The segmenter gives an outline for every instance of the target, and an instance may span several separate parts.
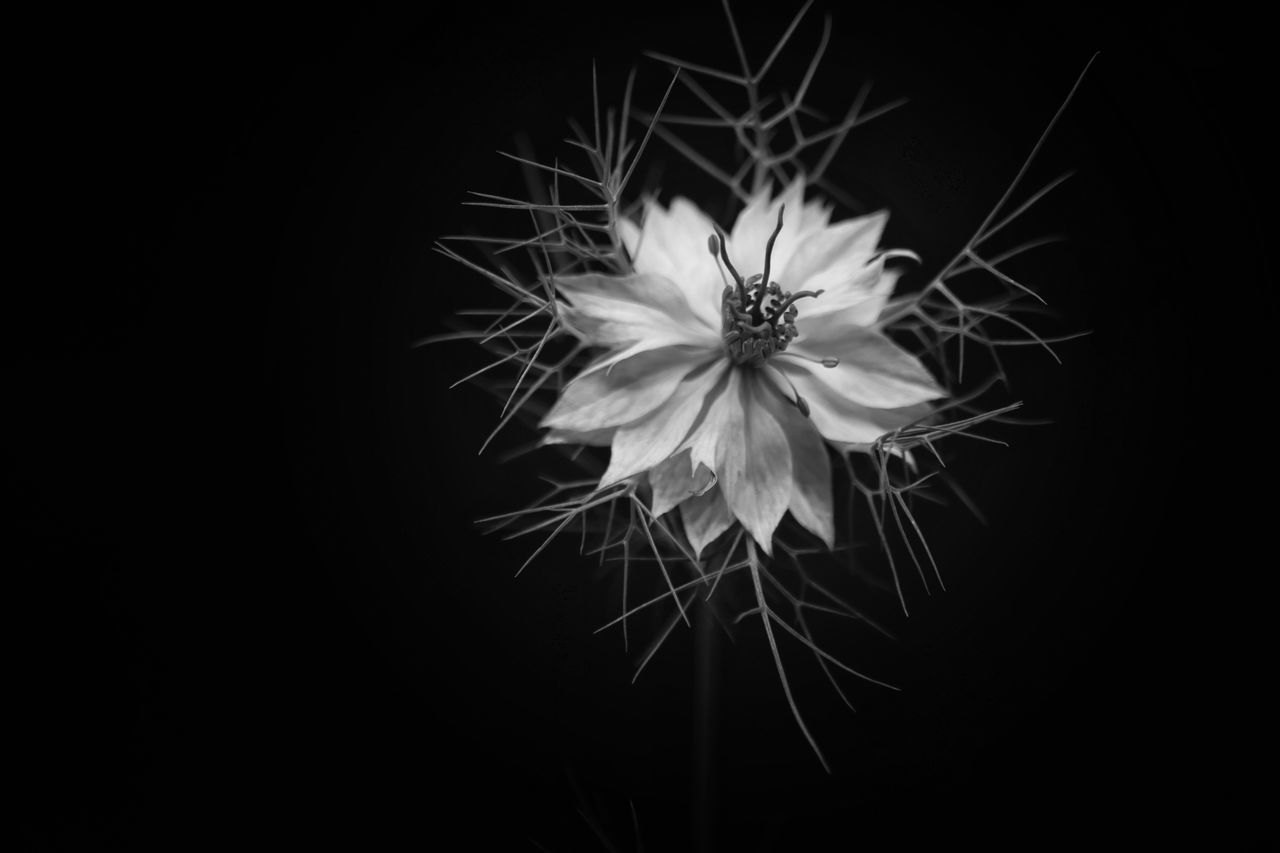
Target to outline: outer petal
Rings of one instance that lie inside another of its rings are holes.
[[[785,433],[791,450],[793,484],[788,509],[800,524],[820,538],[829,549],[834,547],[834,518],[831,467],[826,446],[815,424],[784,397],[781,389],[775,382],[771,386],[762,381],[760,397]]]
[[[792,486],[792,468],[790,447],[782,428],[769,412],[759,394],[772,392],[763,385],[757,370],[739,370],[734,373],[740,376],[738,401],[735,406],[732,395],[723,395],[716,408],[728,410],[723,421],[726,430],[718,444],[714,470],[731,511],[767,554],[771,554],[772,536],[790,501]]]
[[[843,397],[829,385],[814,378],[812,374],[790,359],[776,359],[778,368],[789,378],[806,401],[810,410],[810,419],[823,437],[830,442],[868,445],[886,433],[927,416],[932,410],[928,403],[896,408],[877,408],[865,406]]]
[[[678,456],[669,458],[652,469],[648,476],[653,493],[651,511],[656,516],[660,516],[670,511],[687,499],[704,493],[716,484],[716,477],[706,466],[700,465],[691,474],[686,451]]]
[[[838,357],[839,364],[832,369],[807,361],[783,359],[789,367],[795,367],[808,376],[804,384],[810,389],[815,383],[829,386],[838,396],[866,406],[878,408],[898,408],[945,396],[945,392],[918,359],[901,348],[878,330],[843,323],[841,315],[833,314],[811,320],[803,326],[804,344],[795,348],[796,354],[817,358]]]
[[[718,486],[712,488],[704,494],[688,498],[680,504],[680,511],[687,537],[694,550],[695,556],[700,557],[703,549],[732,526],[734,518],[725,501],[721,490]]]
[[[567,385],[551,411],[544,417],[541,426],[578,432],[598,430],[631,422],[649,413],[670,398],[683,378],[698,365],[686,348],[666,347],[645,352],[619,362],[609,369],[585,372]]]
[[[712,362],[703,372],[687,374],[669,399],[647,416],[618,429],[613,436],[610,463],[601,481],[601,488],[633,475],[652,468],[673,455],[689,433],[699,416],[716,397],[729,366],[728,361],[714,355]]]
[[[557,277],[554,283],[558,292],[569,300],[569,304],[561,305],[560,316],[571,331],[588,345],[615,348],[651,343],[647,348],[683,343],[706,345],[718,341],[718,333],[695,317],[682,290],[673,281],[660,275],[644,274],[614,276],[594,274]]]

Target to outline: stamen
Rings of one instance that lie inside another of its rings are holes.
[[[788,297],[785,302],[776,309],[776,313],[780,314],[789,308],[797,300],[803,298],[817,298],[825,292],[824,288],[817,291],[801,291]]]
[[[723,233],[717,225],[715,227],[719,242],[720,256],[733,278],[737,285],[739,299],[744,306],[747,302],[747,298],[743,281],[742,276],[736,271],[728,257],[726,247],[726,239]]]
[[[795,294],[783,290],[778,283],[770,280],[773,250],[784,224],[785,205],[780,205],[776,225],[766,244],[763,271],[744,279],[733,266],[727,251],[727,239],[719,227],[715,226],[715,234],[708,237],[708,251],[714,256],[726,284],[722,297],[722,333],[727,351],[734,364],[762,367],[769,357],[782,353],[798,335],[795,323],[798,313],[794,303],[803,298],[817,298],[823,291],[801,291]],[[807,412],[807,404],[796,394],[797,407]],[[727,279],[725,268],[733,278],[732,285]]]
[[[794,384],[786,374],[774,367],[770,366],[774,373],[782,378],[791,389],[794,399],[789,400],[801,413],[806,418],[810,417],[810,409],[807,403],[799,393]]]
[[[718,236],[714,233],[708,236],[708,246],[710,253],[716,261],[717,268],[725,284],[726,289],[726,293],[734,289],[734,285],[730,280],[724,266],[721,262],[719,251],[720,243]]]
[[[833,368],[839,365],[839,359],[834,357],[817,358],[808,356],[793,352],[778,352],[778,357],[783,357],[806,361],[820,365],[826,368]]]

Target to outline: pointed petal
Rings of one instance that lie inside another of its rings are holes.
[[[805,321],[840,312],[845,324],[869,326],[874,323],[892,293],[900,274],[899,270],[886,268],[887,262],[904,257],[919,260],[914,254],[904,250],[894,250],[882,253],[863,263],[853,260],[837,263],[801,281],[793,279],[788,282],[788,288],[794,291],[800,289],[825,291],[820,297],[800,302],[800,317]]]
[[[805,304],[811,310],[829,309],[827,304],[843,302],[840,291],[854,280],[876,253],[876,249],[888,217],[887,212],[881,211],[870,215],[843,221],[809,234],[796,248],[782,272],[781,280],[787,290],[826,290],[823,298]]]
[[[614,426],[597,430],[579,432],[571,430],[552,429],[541,439],[540,444],[544,446],[565,444],[566,445],[578,445],[607,447],[612,444],[617,430]]]
[[[688,498],[703,494],[716,484],[716,477],[706,466],[700,465],[691,474],[686,451],[681,454],[667,459],[649,471],[648,477],[652,490],[652,500],[651,511],[656,516],[660,516],[675,508]]]
[[[832,386],[815,378],[813,374],[791,359],[775,359],[778,368],[789,378],[808,405],[812,422],[825,439],[832,442],[868,445],[886,433],[921,419],[933,410],[926,402],[904,407],[880,408],[865,406],[839,394]]]
[[[758,192],[739,215],[729,236],[728,250],[730,258],[740,274],[747,277],[763,271],[767,243],[776,226],[780,207],[785,204],[784,224],[775,244],[771,262],[771,278],[778,280],[792,255],[798,247],[806,219],[803,200],[804,182],[802,177],[796,177],[777,198],[769,200],[767,189]],[[783,283],[790,289],[794,290],[790,283]]]
[[[648,351],[614,364],[610,369],[585,372],[567,385],[552,409],[543,419],[541,426],[580,432],[598,430],[631,422],[651,412],[670,397],[686,374],[699,365],[685,348],[668,347]]]
[[[700,415],[720,393],[729,364],[727,360],[716,357],[703,372],[687,374],[669,399],[647,416],[618,429],[613,436],[610,464],[599,484],[604,487],[651,468],[673,455],[688,435]]]
[[[919,360],[877,330],[844,323],[842,315],[832,314],[809,320],[803,325],[804,344],[794,346],[794,353],[820,359],[834,357],[840,360],[834,369],[798,359],[783,359],[789,368],[795,367],[812,377],[809,387],[815,382],[829,386],[837,396],[874,408],[898,408],[945,396],[945,392]]]
[[[785,434],[791,449],[792,471],[792,488],[788,509],[801,525],[820,538],[829,549],[834,547],[834,517],[831,466],[826,446],[816,425],[796,408],[784,394],[783,387],[773,381],[768,385],[762,384],[760,397]]]
[[[720,407],[733,410],[728,419],[725,438],[718,443],[715,470],[731,511],[767,554],[771,554],[773,532],[788,508],[792,486],[791,452],[786,435],[768,410],[759,394],[772,392],[762,385],[757,370],[744,370],[740,384],[740,404]]]
[[[893,294],[903,271],[901,268],[884,268],[878,281],[874,284],[866,298],[841,312],[841,316],[850,324],[868,326],[876,324],[884,313],[886,305]]]
[[[806,237],[813,232],[827,226],[833,211],[833,207],[820,201],[815,200],[803,204],[803,217],[801,223],[802,231]]]
[[[680,343],[707,344],[719,341],[718,328],[712,329],[696,318],[679,286],[663,276],[648,274],[613,276],[593,273],[581,275],[557,277],[554,282],[558,292],[570,302],[559,306],[559,316],[570,331],[589,345],[614,348],[650,342],[658,346]]]
[[[712,220],[687,198],[676,197],[668,209],[652,199],[646,201],[644,220],[633,255],[636,272],[661,275],[676,283],[681,289],[691,310],[701,323],[718,332],[720,325],[720,305],[723,282],[717,265],[708,248],[708,238],[716,232]]]
[[[702,495],[691,497],[682,502],[679,507],[686,534],[695,555],[700,558],[702,551],[718,537],[732,526],[734,519],[719,487],[714,487]]]
[[[635,265],[641,240],[642,231],[641,227],[629,219],[623,217],[618,219],[616,227],[619,237],[634,267],[636,272],[657,272],[653,270],[642,270]]]
[[[753,193],[743,210],[739,213],[728,236],[727,250],[736,269],[744,276],[749,276],[760,269],[763,261],[764,245],[776,224],[777,209],[773,208],[771,216],[771,188],[765,185]],[[759,245],[759,252],[750,252],[754,245]]]
[[[718,460],[720,456],[722,443],[741,440],[742,370],[729,369],[720,392],[710,400],[689,434],[680,445],[679,450],[690,449],[689,460],[691,473],[699,465],[705,465],[718,473]]]

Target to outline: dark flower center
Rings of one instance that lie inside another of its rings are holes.
[[[777,224],[767,244],[763,271],[745,279],[739,274],[728,257],[724,235],[718,230],[708,241],[709,251],[724,264],[733,280],[727,283],[722,295],[722,334],[729,357],[735,364],[762,367],[769,356],[783,351],[798,334],[795,324],[797,313],[794,303],[801,298],[819,296],[823,291],[803,291],[793,294],[769,278],[773,247],[783,225],[784,204],[779,211]]]

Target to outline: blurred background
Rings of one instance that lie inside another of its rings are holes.
[[[32,849],[318,843],[423,849],[682,850],[691,839],[694,667],[690,630],[679,629],[633,685],[639,648],[597,628],[619,612],[617,579],[564,541],[512,578],[536,543],[481,535],[475,519],[524,505],[548,457],[499,460],[533,436],[517,428],[477,456],[500,405],[478,388],[447,386],[484,362],[468,345],[412,349],[459,308],[496,304],[484,281],[430,251],[448,233],[522,232],[529,222],[460,206],[468,190],[523,196],[521,169],[494,152],[529,145],[540,159],[572,158],[566,118],[589,122],[593,59],[604,103],[617,104],[634,64],[637,106],[656,106],[670,74],[646,49],[733,69],[735,54],[718,4],[657,2],[291,15],[213,9],[32,24],[34,55],[17,79],[14,174],[36,190],[21,203],[19,243],[37,262],[12,284],[5,335],[10,437],[5,444],[16,558],[10,565],[24,841]],[[1009,446],[953,445],[949,468],[988,517],[985,527],[958,506],[923,513],[949,589],[931,596],[908,584],[909,620],[888,591],[865,587],[863,606],[895,633],[894,642],[835,623],[822,628],[832,651],[902,691],[847,684],[859,713],[849,714],[803,649],[784,645],[799,703],[834,768],[825,774],[792,721],[757,622],[746,622],[718,654],[713,850],[828,850],[888,839],[969,838],[1031,843],[1101,830],[1138,839],[1230,833],[1252,804],[1228,784],[1257,748],[1247,729],[1254,634],[1250,564],[1234,553],[1249,519],[1220,472],[1237,465],[1236,426],[1264,385],[1241,390],[1243,334],[1221,334],[1272,273],[1258,217],[1262,166],[1249,24],[1176,3],[1155,15],[1059,8],[1011,13],[927,5],[833,9],[835,28],[809,103],[838,117],[868,79],[872,105],[909,97],[908,105],[854,132],[830,176],[869,209],[890,208],[887,244],[915,249],[925,261],[902,285],[921,287],[986,215],[1093,53],[1102,53],[1026,180],[1024,195],[1067,169],[1078,173],[1001,238],[1001,247],[1053,232],[1069,236],[1016,266],[1058,313],[1049,332],[1092,331],[1053,360],[1033,347],[1008,355],[1014,398],[1051,425],[995,431]],[[719,200],[714,186],[655,139],[641,168],[647,187]],[[747,50],[758,63],[799,7],[782,3],[741,16]],[[821,5],[803,21],[775,74],[794,86],[821,34]]]

